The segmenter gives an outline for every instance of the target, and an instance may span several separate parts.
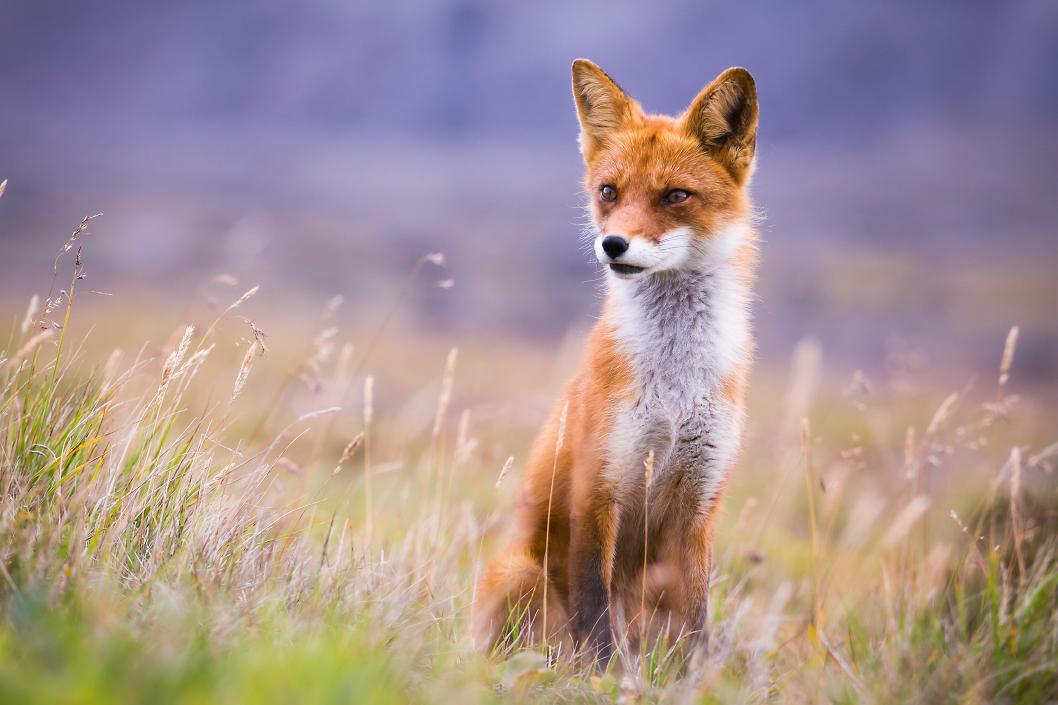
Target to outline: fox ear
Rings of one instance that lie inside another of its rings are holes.
[[[742,68],[730,68],[722,73],[697,96],[682,118],[685,129],[698,139],[704,150],[720,162],[740,186],[748,179],[752,172],[758,121],[758,104],[754,79],[748,71]]]
[[[593,62],[585,59],[576,59],[572,66],[572,88],[581,129],[579,140],[583,156],[587,159],[604,143],[610,134],[623,126],[634,114],[635,104],[613,80]]]

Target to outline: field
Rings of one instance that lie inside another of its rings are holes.
[[[1034,388],[1018,376],[1017,329],[995,343],[994,367],[985,373],[920,366],[911,354],[896,354],[875,372],[844,374],[828,364],[817,342],[802,340],[787,361],[765,360],[754,375],[746,451],[727,494],[717,535],[708,650],[691,656],[677,642],[622,656],[597,672],[559,648],[484,656],[469,642],[468,621],[476,572],[502,541],[529,441],[577,358],[579,333],[561,343],[468,336],[458,340],[407,325],[400,312],[406,296],[372,303],[373,320],[346,318],[341,301],[320,302],[315,311],[262,305],[257,284],[220,276],[193,296],[166,303],[164,290],[139,299],[101,297],[82,276],[90,246],[79,227],[59,254],[49,294],[3,305],[10,330],[0,351],[0,703],[346,703],[633,702],[1041,703],[1058,701],[1058,441],[1053,390]],[[425,291],[442,255],[426,256],[405,281],[404,291]]]

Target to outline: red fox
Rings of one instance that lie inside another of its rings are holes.
[[[748,312],[759,254],[747,186],[754,168],[758,107],[754,80],[744,68],[728,68],[702,91],[679,118],[648,114],[596,65],[581,58],[572,64],[572,80],[596,257],[606,270],[607,296],[601,317],[588,338],[584,362],[531,448],[509,548],[490,563],[479,580],[473,618],[475,639],[485,648],[510,647],[516,641],[559,640],[608,659],[618,638],[689,637],[699,643],[705,633],[714,517],[741,444],[746,381],[754,350]]]

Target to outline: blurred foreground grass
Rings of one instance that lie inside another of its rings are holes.
[[[837,378],[812,340],[800,343],[789,365],[764,365],[755,378],[745,456],[731,484],[717,537],[708,652],[688,665],[678,643],[615,661],[604,674],[587,671],[566,655],[528,651],[490,659],[476,652],[466,633],[475,572],[502,538],[528,441],[577,356],[578,335],[559,346],[498,339],[461,341],[458,355],[431,335],[378,321],[362,326],[342,321],[337,299],[310,316],[255,309],[254,288],[218,304],[209,297],[147,312],[95,301],[91,330],[77,322],[85,294],[78,231],[56,261],[62,280],[14,320],[0,363],[0,702],[388,703],[561,702],[1048,702],[1058,699],[1058,496],[1053,467],[1058,441],[1048,390],[1017,390],[1016,335],[997,343],[996,372],[955,393],[896,363],[880,373]],[[500,483],[497,477],[511,455],[514,470]],[[233,286],[223,277],[210,291]]]

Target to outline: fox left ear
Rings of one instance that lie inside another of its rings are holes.
[[[638,111],[637,103],[629,98],[616,82],[592,61],[578,58],[572,65],[572,88],[581,129],[579,141],[584,158],[589,161],[592,155],[610,136],[628,123]]]
[[[722,73],[697,96],[682,118],[684,128],[698,139],[703,149],[723,165],[739,185],[744,184],[752,173],[758,121],[758,104],[754,79],[748,71],[742,68],[730,68]]]

